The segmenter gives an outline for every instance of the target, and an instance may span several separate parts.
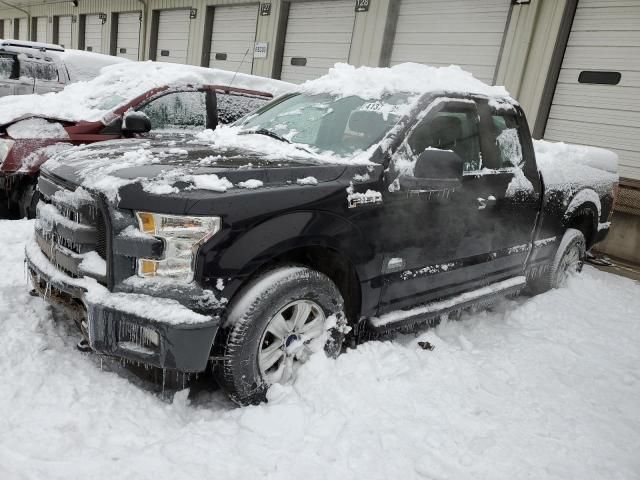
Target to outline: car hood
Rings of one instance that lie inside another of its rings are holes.
[[[187,136],[170,140],[164,136],[156,140],[141,139],[108,141],[71,149],[55,157],[43,166],[43,174],[71,187],[80,185],[87,190],[102,194],[111,202],[122,208],[144,208],[171,213],[188,211],[195,203],[221,196],[228,198],[268,189],[317,186],[338,179],[348,166],[344,164],[326,164],[301,149],[299,155],[276,158],[271,154],[244,148],[213,147]]]

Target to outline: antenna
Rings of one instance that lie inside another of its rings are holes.
[[[235,72],[233,77],[232,80],[228,86],[228,87],[232,87],[231,86],[235,80],[236,76],[244,61],[249,52],[250,48],[248,47],[238,67]]]

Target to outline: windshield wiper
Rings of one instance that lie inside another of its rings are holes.
[[[262,128],[255,129],[242,131],[238,134],[256,134],[268,136],[277,140],[287,143],[291,144],[291,141],[280,135],[270,130]]]

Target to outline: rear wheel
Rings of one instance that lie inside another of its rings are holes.
[[[329,356],[337,356],[342,348],[346,322],[343,312],[343,300],[339,291],[333,282],[323,274],[305,267],[283,266],[265,273],[249,284],[238,296],[231,306],[225,323],[226,335],[222,341],[223,361],[214,367],[214,375],[233,400],[242,405],[255,404],[265,400],[268,388],[275,383],[287,383],[294,378],[298,367],[314,353],[324,351]]]
[[[577,273],[581,272],[586,254],[586,241],[584,235],[580,230],[570,228],[565,232],[551,265],[539,276],[529,280],[529,288],[535,294],[544,292],[554,288],[560,288],[566,286],[569,277]]]

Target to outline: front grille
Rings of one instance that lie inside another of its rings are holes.
[[[57,269],[74,278],[85,276],[91,276],[106,286],[106,272],[86,272],[80,266],[86,254],[93,251],[97,252],[104,261],[107,257],[106,246],[106,228],[104,219],[96,201],[84,190],[71,191],[55,184],[46,178],[40,177],[40,187],[42,198],[37,207],[35,232],[37,241],[42,251],[49,260]]]

